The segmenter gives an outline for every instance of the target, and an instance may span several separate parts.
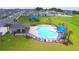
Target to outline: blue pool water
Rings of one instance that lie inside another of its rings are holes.
[[[57,38],[58,35],[56,35],[58,34],[54,32],[49,30],[50,28],[43,26],[39,26],[37,29],[37,30],[39,37],[44,38],[44,39],[47,38]],[[53,30],[53,29],[52,28],[52,30]]]

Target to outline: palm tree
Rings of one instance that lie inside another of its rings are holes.
[[[69,32],[65,32],[64,35],[64,42],[62,42],[66,45],[68,45],[68,43],[73,45],[73,44],[70,39],[70,35],[74,33],[71,31],[67,31]]]
[[[70,39],[70,35],[73,34],[73,31],[69,31],[68,34],[68,38],[67,38],[69,43],[72,44],[73,44]]]
[[[63,44],[68,45],[68,39],[67,41],[68,32],[66,32],[62,35],[64,35],[63,40],[64,38]]]
[[[65,26],[65,23],[62,23],[62,26]]]
[[[29,39],[31,37],[27,35],[29,31],[30,27],[26,27],[24,28],[26,31],[26,36],[25,37]]]
[[[73,31],[69,31],[68,34],[68,39],[70,39],[70,35],[73,34]]]
[[[67,38],[68,33],[66,31],[64,34],[64,39],[68,39]]]

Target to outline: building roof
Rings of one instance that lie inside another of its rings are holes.
[[[57,28],[58,32],[66,32],[66,30],[64,26],[58,26]]]
[[[6,18],[2,20],[0,20],[0,27],[2,27],[6,24],[11,24],[16,17],[20,15],[18,13],[14,15],[11,15],[11,17]]]
[[[2,32],[0,32],[0,35],[2,35]]]
[[[21,29],[27,26],[29,26],[25,23],[19,23],[17,24],[16,22],[15,24],[11,24],[11,26],[9,28],[10,30]]]

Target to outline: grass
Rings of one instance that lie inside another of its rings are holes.
[[[6,40],[2,42],[0,42],[0,50],[2,51],[6,50],[11,51],[17,51],[15,50],[20,51],[26,51],[24,50],[28,51],[32,50],[30,51],[39,51],[37,50],[41,51],[40,50],[45,51],[49,50],[47,51],[53,51],[51,50],[55,51],[53,50],[57,51],[61,50],[62,51],[66,50],[67,51],[71,50],[69,51],[74,50],[79,50],[79,25],[78,27],[79,23],[77,22],[79,22],[78,18],[79,20],[79,16],[73,16],[72,18],[68,17],[53,16],[55,17],[40,17],[39,16],[40,22],[30,22],[29,21],[27,17],[21,17],[17,20],[19,20],[19,22],[23,22],[27,23],[28,21],[30,24],[34,23],[35,24],[39,24],[37,23],[41,24],[45,24],[49,22],[50,22],[49,19],[50,18],[51,20],[51,24],[53,25],[54,24],[58,24],[65,23],[65,24],[68,28],[69,30],[73,31],[73,33],[70,37],[70,39],[73,43],[73,45],[70,45],[66,46],[61,43],[48,43],[42,42],[35,40],[31,39],[33,38],[22,36],[15,36],[11,34],[7,34],[2,37]]]

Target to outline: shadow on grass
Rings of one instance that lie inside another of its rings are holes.
[[[5,40],[1,34],[0,37],[0,42],[4,42]]]
[[[62,43],[67,46],[70,45],[68,44],[73,45],[73,42],[70,40],[66,40],[66,41]]]
[[[32,37],[26,35],[26,37],[25,35],[26,39],[32,39]]]
[[[64,45],[68,46],[69,44],[73,45],[73,43],[70,39],[70,37],[73,33],[73,31],[69,31],[67,35],[66,34],[67,39],[66,37],[63,43]]]

